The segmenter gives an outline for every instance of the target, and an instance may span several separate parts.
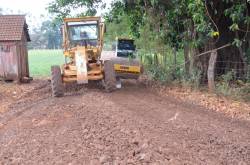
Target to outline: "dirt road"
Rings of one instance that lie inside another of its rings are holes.
[[[241,120],[231,119],[221,114],[207,110],[205,108],[181,102],[170,97],[164,97],[160,96],[143,86],[127,83],[125,87],[121,90],[113,93],[105,93],[101,90],[92,87],[81,89],[77,92],[68,92],[64,98],[52,98],[50,95],[50,87],[48,82],[37,80],[28,85],[23,85],[17,89],[8,84],[7,87],[16,89],[16,92],[0,96],[1,106],[7,108],[0,112],[0,164],[91,164],[95,165],[102,164],[157,164],[161,165],[170,164],[250,164],[250,127],[249,122]]]

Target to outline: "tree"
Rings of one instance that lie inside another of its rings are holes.
[[[141,46],[148,49],[150,44],[154,49],[168,45],[177,49],[184,49],[185,62],[187,72],[193,72],[194,68],[200,70],[204,81],[206,78],[209,59],[209,55],[197,56],[199,53],[218,48],[226,44],[233,44],[229,48],[218,51],[218,60],[223,61],[222,63],[219,63],[217,68],[224,68],[216,71],[218,74],[223,74],[236,67],[238,71],[237,75],[246,75],[247,59],[250,59],[250,40],[249,36],[250,28],[250,2],[246,0],[209,0],[153,0],[124,0],[114,2],[111,10],[105,17],[108,22],[120,24],[126,16],[130,34],[142,41]],[[70,8],[75,8],[85,6],[90,10],[94,10],[96,6],[101,4],[101,0],[55,0],[50,7],[50,11],[64,15],[69,14]],[[229,62],[235,61],[233,65]]]
[[[76,13],[82,15],[87,15],[92,16],[96,14],[97,12],[97,10],[96,9],[101,6],[105,6],[105,4],[101,2],[103,1],[101,0],[54,0],[49,6],[48,8],[49,12],[54,13],[58,16],[56,17],[62,18],[68,16],[73,13],[70,11],[76,11],[76,9],[83,8],[87,10],[84,12]]]
[[[182,0],[165,1],[157,0],[152,1],[146,0],[143,1],[139,0],[137,1],[124,1],[123,5],[114,5],[114,8],[118,8],[122,8],[129,17],[131,22],[130,26],[133,33],[138,34],[134,36],[139,36],[141,33],[137,30],[147,25],[151,31],[155,32],[155,38],[160,39],[164,42],[169,44],[177,48],[184,48],[186,64],[190,64],[186,67],[191,73],[195,67],[202,71],[202,74],[205,80],[205,78],[208,66],[209,56],[195,56],[202,52],[216,48],[229,43],[233,44],[230,48],[219,51],[219,60],[226,62],[219,65],[218,68],[224,68],[226,69],[218,71],[218,74],[222,74],[231,69],[236,68],[244,71],[236,74],[244,74],[247,61],[247,51],[249,48],[249,24],[250,20],[249,13],[249,2],[244,0],[230,1],[224,0],[220,1]],[[233,66],[227,65],[227,61],[231,62],[232,61],[241,62],[245,65],[240,66],[240,64]],[[228,69],[224,66],[229,66],[229,68]],[[116,11],[120,11],[117,9],[113,10]],[[154,38],[149,40],[154,41]]]
[[[43,20],[41,27],[38,27],[34,29],[33,30],[31,33],[31,38],[32,42],[29,44],[29,48],[32,49],[57,49],[61,48],[62,39],[60,30],[61,22],[58,20],[57,19],[53,21],[49,19],[44,21]]]
[[[52,22],[51,20],[47,20],[42,23],[41,30],[42,34],[46,39],[47,46],[45,47],[48,49],[57,49],[61,47],[61,35],[60,31],[61,25],[60,21],[56,20]]]

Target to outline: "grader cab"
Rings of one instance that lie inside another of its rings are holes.
[[[51,74],[52,92],[54,97],[59,97],[64,95],[64,84],[69,83],[86,84],[90,81],[102,81],[107,92],[112,91],[116,89],[116,84],[118,79],[115,67],[121,72],[126,72],[126,68],[130,71],[130,67],[136,67],[140,68],[139,64],[136,66],[130,66],[130,62],[127,62],[120,64],[116,57],[106,60],[102,60],[101,57],[104,41],[104,36],[105,28],[104,23],[102,23],[100,17],[84,17],[80,18],[65,18],[62,30],[63,38],[63,44],[65,60],[65,64],[61,66],[51,66]],[[135,74],[140,74],[140,69],[139,72]]]

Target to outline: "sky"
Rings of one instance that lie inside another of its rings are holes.
[[[41,19],[39,19],[42,14],[45,15],[47,15],[48,11],[47,13],[46,8],[47,6],[51,0],[0,0],[0,6],[3,10],[5,15],[6,14],[25,14],[26,16],[27,23],[33,27],[37,25],[39,26],[40,22],[37,21]]]
[[[48,14],[46,8],[51,1],[54,1],[52,0],[0,0],[0,8],[1,8],[6,12],[3,14],[26,14],[27,23],[30,24],[31,24],[31,26],[39,25],[41,21],[41,20],[40,16],[42,15],[47,16]],[[112,0],[103,0],[109,5]],[[43,18],[46,19],[46,18],[47,17]]]
[[[39,15],[46,12],[46,9],[45,9],[48,3],[52,1],[50,0],[0,0],[0,6],[1,8],[13,10],[13,12],[16,12],[20,11],[21,12],[34,13],[34,15]]]

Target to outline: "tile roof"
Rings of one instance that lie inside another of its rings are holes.
[[[22,37],[23,29],[26,34],[27,40],[30,41],[30,38],[28,32],[28,27],[26,23],[25,16],[23,15],[0,15],[0,41],[20,41]]]

